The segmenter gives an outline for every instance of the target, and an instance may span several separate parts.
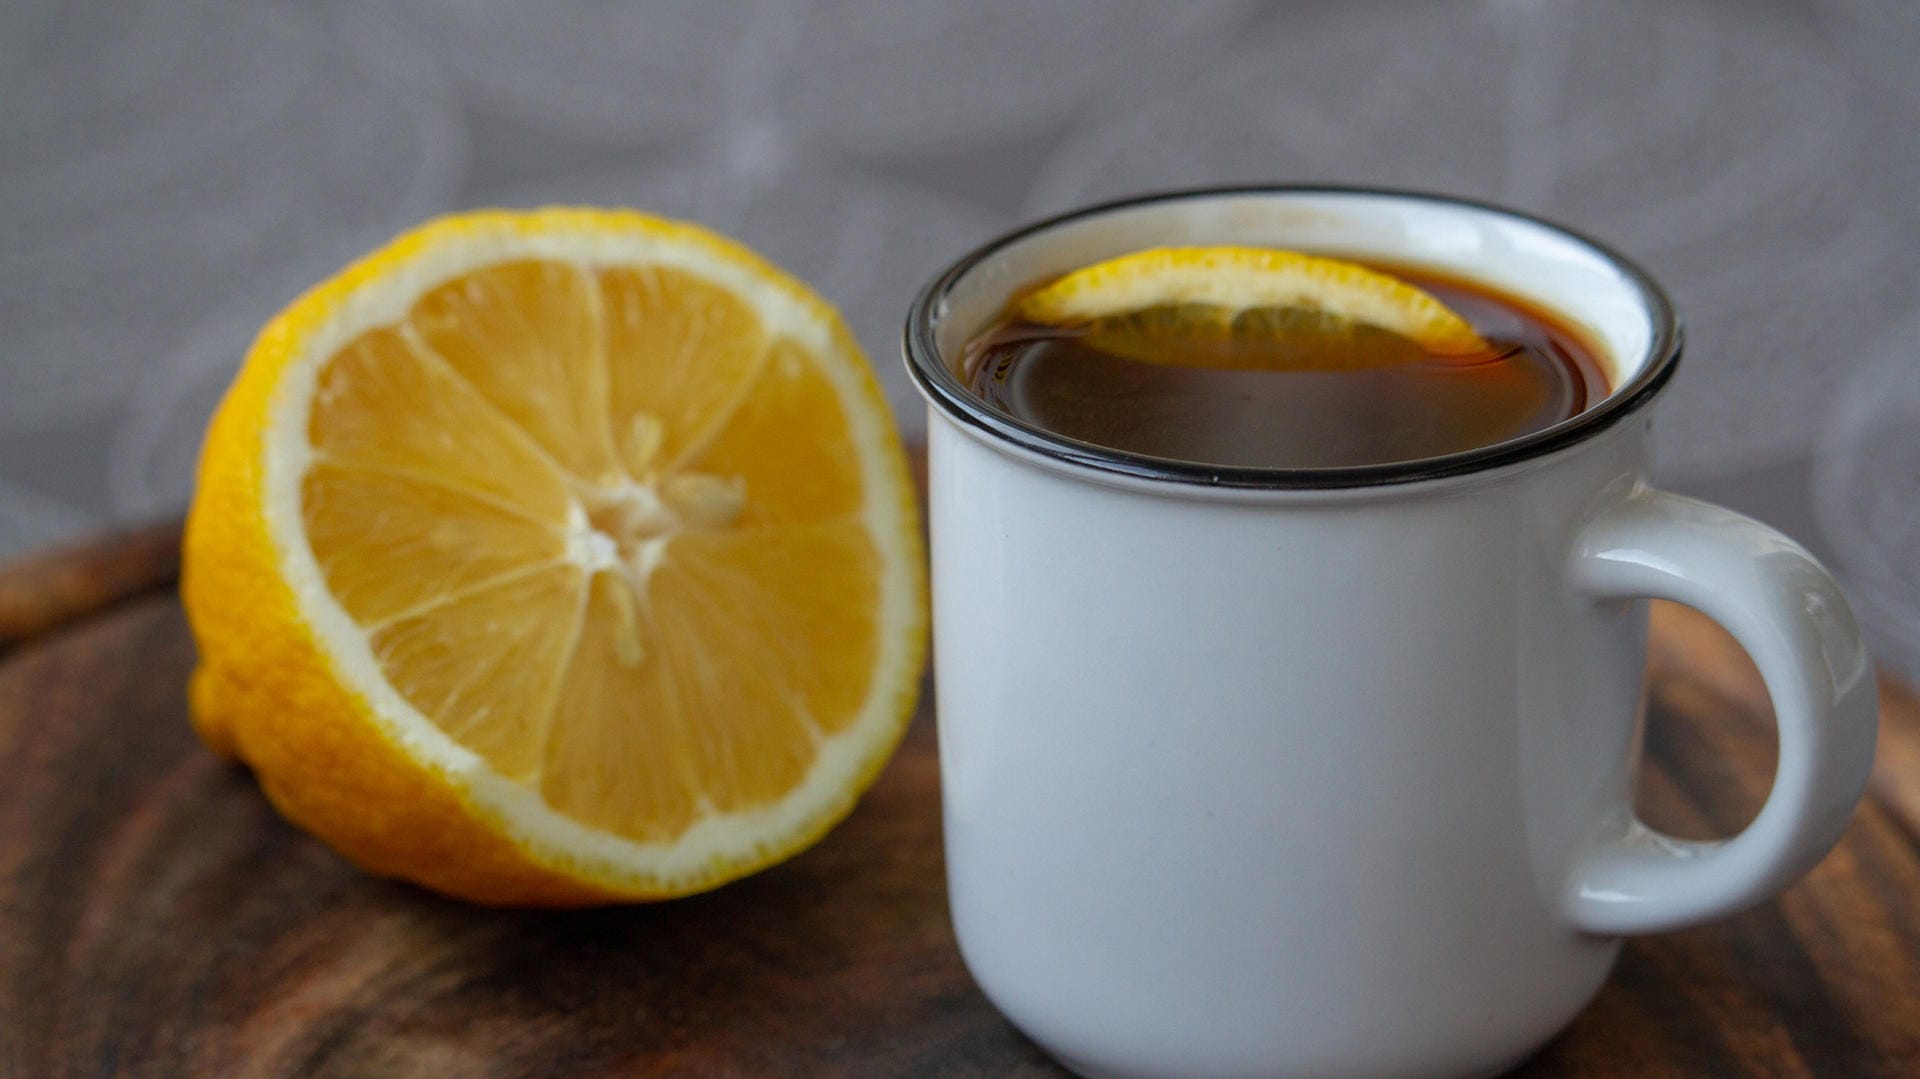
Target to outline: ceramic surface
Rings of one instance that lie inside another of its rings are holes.
[[[1861,793],[1871,756],[1875,717],[1869,666],[1850,612],[1825,572],[1792,541],[1749,519],[1647,486],[1649,412],[1643,401],[1525,458],[1411,482],[1299,489],[1225,488],[1128,473],[980,423],[935,395],[929,425],[937,686],[952,913],[962,951],[979,984],[1014,1023],[1072,1067],[1092,1077],[1467,1076],[1496,1070],[1542,1044],[1587,1002],[1608,973],[1621,934],[1679,928],[1766,898],[1826,852]],[[1253,242],[1449,266],[1570,313],[1615,360],[1616,393],[1655,392],[1664,310],[1629,268],[1575,237],[1530,220],[1460,203],[1363,193],[1234,193],[1129,206],[1029,234],[980,259],[928,307],[920,360],[940,362],[1018,285],[1113,253],[1158,243]],[[1722,845],[1674,841],[1641,828],[1629,808],[1639,748],[1647,595],[1688,601],[1727,624],[1757,658],[1781,714],[1781,765],[1772,798],[1748,831]]]

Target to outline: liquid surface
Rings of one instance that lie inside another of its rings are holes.
[[[1184,362],[1173,365],[1126,358],[1093,347],[1084,331],[1034,325],[1003,317],[969,343],[960,374],[976,395],[998,411],[1071,439],[1137,454],[1214,466],[1286,468],[1349,467],[1398,463],[1490,446],[1541,430],[1597,404],[1609,391],[1605,368],[1575,333],[1545,312],[1465,282],[1388,267],[1389,272],[1428,291],[1471,323],[1490,346],[1488,354],[1468,359],[1421,354],[1414,343],[1382,334],[1369,347],[1378,364],[1351,370],[1299,370],[1302,348],[1347,347],[1331,337],[1234,342],[1225,366],[1195,366],[1195,350],[1219,349],[1219,343],[1189,342]]]

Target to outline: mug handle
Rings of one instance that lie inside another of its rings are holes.
[[[1731,913],[1767,898],[1817,863],[1838,840],[1866,785],[1876,742],[1878,705],[1871,664],[1851,609],[1830,574],[1801,546],[1768,526],[1718,506],[1639,485],[1589,519],[1576,540],[1570,569],[1574,588],[1597,600],[1667,598],[1694,607],[1728,628],[1757,663],[1778,716],[1778,761],[1773,786],[1760,812],[1742,832],[1727,840],[1698,842],[1662,836],[1627,813],[1575,857],[1565,895],[1566,915],[1582,930],[1605,935],[1648,933],[1685,927]]]

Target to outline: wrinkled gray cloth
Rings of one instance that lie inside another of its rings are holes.
[[[1689,322],[1689,356],[1659,415],[1662,480],[1793,524],[1845,577],[1885,663],[1920,674],[1920,63],[1920,6],[1904,0],[1311,2],[1096,0],[1005,2],[518,3],[513,0],[14,1],[0,10],[0,556],[111,523],[176,512],[186,501],[199,431],[255,327],[305,285],[427,214],[462,206],[584,202],[635,205],[733,233],[808,280],[845,309],[910,433],[925,421],[897,360],[897,328],[911,294],[942,262],[1024,219],[1106,197],[1171,186],[1258,180],[1330,180],[1423,188],[1508,203],[1555,217],[1627,250],[1668,284]]]

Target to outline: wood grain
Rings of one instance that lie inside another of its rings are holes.
[[[0,564],[0,653],[39,634],[70,624],[131,596],[171,585],[177,580],[182,529],[180,522],[168,522],[108,535],[78,546],[33,553]]]
[[[933,731],[924,709],[901,752],[850,819],[816,848],[779,867],[707,895],[654,906],[576,913],[477,910],[355,871],[275,816],[246,773],[201,750],[187,729],[181,688],[193,655],[176,602],[148,591],[0,656],[0,1077],[831,1076],[1031,1077],[1063,1075],[994,1012],[964,973],[945,917]],[[1920,705],[1904,688],[1888,688],[1882,772],[1838,851],[1778,901],[1706,929],[1630,942],[1614,979],[1575,1025],[1518,1073],[1530,1076],[1900,1076],[1920,1074],[1920,857],[1912,813],[1920,771]],[[1644,811],[1675,830],[1704,835],[1736,829],[1764,796],[1773,748],[1766,702],[1747,660],[1718,629],[1695,614],[1665,606],[1656,611]]]

